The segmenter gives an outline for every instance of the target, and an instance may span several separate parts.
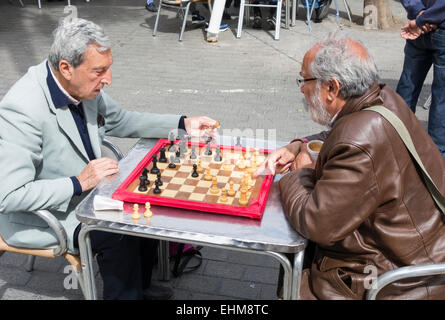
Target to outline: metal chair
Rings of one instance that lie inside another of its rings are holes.
[[[25,267],[28,272],[32,272],[36,256],[39,256],[49,258],[54,258],[58,256],[64,257],[72,266],[78,279],[82,292],[85,297],[84,284],[80,256],[68,253],[67,252],[67,235],[65,229],[54,215],[47,210],[38,210],[32,212],[35,214],[46,222],[48,225],[54,232],[58,240],[58,247],[52,249],[32,248],[34,249],[26,248],[21,248],[8,245],[0,235],[0,257],[5,251],[29,255]],[[118,160],[122,159],[123,155],[119,148],[109,141],[105,139],[103,141],[103,146],[109,148],[116,158]]]
[[[246,19],[248,24],[250,17],[249,11],[250,7],[276,7],[276,12],[275,31],[274,38],[275,40],[279,40],[280,27],[281,23],[282,6],[282,2],[285,1],[285,24],[286,28],[289,28],[289,0],[279,0],[274,4],[262,4],[260,3],[256,4],[250,3],[250,0],[240,0],[240,9],[239,13],[237,33],[236,37],[239,38],[241,37],[245,7],[247,7],[246,14]]]
[[[387,272],[378,277],[374,284],[374,288],[368,290],[367,295],[367,300],[375,300],[377,295],[383,288],[392,283],[404,279],[424,276],[441,275],[445,275],[445,263],[437,263],[435,264],[430,264],[415,266],[408,266],[395,269]]]
[[[165,1],[161,0],[159,3],[155,24],[153,32],[153,36],[156,36],[159,21],[160,17],[161,8],[163,7],[179,9],[178,10],[177,16],[183,16],[182,28],[181,28],[179,37],[179,41],[182,41],[183,35],[185,28],[188,14],[191,3],[197,3],[208,4],[210,13],[212,12],[211,0],[175,0]]]

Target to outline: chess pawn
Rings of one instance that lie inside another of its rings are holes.
[[[149,202],[146,202],[145,207],[146,209],[144,213],[144,217],[147,218],[151,217],[152,215],[151,208],[150,210],[151,206]]]
[[[201,159],[198,160],[197,171],[199,173],[203,173],[204,171],[204,169],[201,164]]]
[[[229,189],[227,193],[228,195],[233,197],[234,195],[235,197],[236,191],[234,189],[234,185],[233,181],[230,181],[229,185],[230,183],[230,185]]]
[[[239,204],[244,206],[248,204],[247,193],[246,189],[242,188],[241,190],[241,194],[239,200],[238,199]]]
[[[217,186],[217,178],[218,177],[214,176],[212,178],[212,187],[210,188],[210,192],[213,194],[218,194],[220,190],[219,189]]]
[[[221,190],[222,194],[219,199],[221,203],[222,202],[227,202],[228,200],[226,193],[226,189],[224,188]]]
[[[206,173],[204,177],[204,180],[209,181],[213,180],[212,179],[212,177],[211,172],[209,167],[206,168]]]
[[[228,159],[226,159],[224,164],[223,165],[223,170],[228,171],[232,170],[231,169],[231,167],[230,160]]]
[[[246,146],[245,151],[245,159],[249,160],[251,158],[250,147],[248,146]]]
[[[242,156],[238,163],[238,167],[241,169],[245,169],[245,161],[243,157]]]
[[[139,208],[138,204],[134,204],[133,208],[134,210],[133,214],[132,215],[132,219],[136,220],[140,219],[140,215],[138,210]]]

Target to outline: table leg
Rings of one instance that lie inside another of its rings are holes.
[[[160,240],[159,244],[158,259],[158,267],[160,272],[160,276],[161,280],[166,281],[170,280],[169,259],[169,241],[164,240]]]
[[[225,4],[225,0],[215,0],[213,6],[208,28],[207,35],[207,42],[217,42],[218,35],[221,22]]]
[[[298,300],[300,296],[300,287],[301,283],[302,271],[304,255],[304,250],[302,250],[295,255],[294,259],[292,281],[291,299],[296,300]]]
[[[81,261],[81,265],[84,285],[85,287],[85,298],[88,300],[97,300],[97,296],[94,276],[92,264],[93,264],[93,259],[89,234],[90,231],[87,225],[82,224],[82,226],[78,236],[78,242]]]
[[[291,297],[292,279],[292,267],[290,262],[286,255],[275,252],[269,251],[267,251],[263,253],[265,253],[275,258],[280,262],[282,266],[284,271],[283,284],[283,300],[289,300],[293,297]]]

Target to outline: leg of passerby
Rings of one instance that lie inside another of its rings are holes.
[[[428,121],[428,132],[432,139],[435,143],[444,157],[445,159],[445,78],[445,29],[438,29],[431,35],[431,39],[433,52],[433,61],[434,65],[433,74],[433,81],[431,91],[432,95]]]
[[[224,11],[223,14],[222,19],[227,20],[231,20],[231,16],[229,12],[229,9],[232,3],[232,0],[226,0],[225,5]]]
[[[156,12],[157,10],[156,6],[155,5],[153,0],[147,0],[146,3],[145,7],[146,9],[147,10],[151,12]]]
[[[432,64],[432,56],[430,50],[424,47],[425,39],[428,35],[424,35],[415,40],[407,40],[404,51],[405,55],[404,63],[402,73],[398,83],[396,91],[406,102],[413,112],[415,112],[419,96],[425,79]]]
[[[276,12],[277,8],[276,7],[272,7],[270,8],[269,9],[269,14],[267,20],[268,25],[270,29],[275,29],[276,25]],[[271,4],[275,5],[276,3],[276,1],[270,1],[269,4]]]
[[[262,15],[260,7],[253,7],[254,17],[254,19],[252,27],[257,29],[261,29],[262,25]],[[258,1],[254,1],[253,4],[257,4],[260,2]],[[247,11],[249,8],[250,7],[247,7]]]

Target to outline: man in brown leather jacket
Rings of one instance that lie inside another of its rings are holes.
[[[290,222],[297,231],[315,245],[314,255],[311,259],[312,266],[304,270],[301,288],[301,299],[363,299],[372,282],[372,269],[378,275],[399,267],[412,265],[445,262],[445,227],[442,214],[437,208],[404,144],[390,123],[376,112],[361,110],[369,106],[382,105],[396,114],[407,127],[421,160],[441,193],[445,195],[445,160],[427,133],[401,97],[385,84],[377,84],[377,69],[372,58],[361,44],[336,34],[317,44],[305,54],[300,74],[301,91],[307,102],[312,120],[330,127],[329,131],[302,139],[297,139],[270,155],[256,173],[258,174],[267,168],[273,173],[292,169],[279,182],[283,206]],[[377,299],[445,299],[445,277],[438,276],[397,282],[383,289]],[[312,162],[306,150],[306,141],[320,138],[324,142],[316,163]]]

